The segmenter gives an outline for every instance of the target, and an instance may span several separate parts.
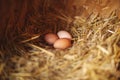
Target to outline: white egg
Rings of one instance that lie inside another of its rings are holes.
[[[59,38],[66,38],[71,40],[72,38],[72,37],[69,32],[62,30],[57,33],[57,34]]]

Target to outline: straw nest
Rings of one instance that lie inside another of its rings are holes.
[[[18,5],[14,5],[15,1],[11,1],[11,5],[13,5],[10,9],[10,13],[6,14],[11,18],[6,17],[5,19],[8,19],[6,24],[8,24],[6,28],[1,27],[0,52],[0,80],[119,80],[120,78],[120,21],[119,0],[81,0],[57,0],[59,1],[53,0],[43,0],[29,1],[31,2],[24,1]],[[53,32],[55,33],[60,30],[67,30],[72,34],[73,38],[73,46],[68,49],[62,50],[54,49],[53,47],[46,44],[43,39],[45,33],[49,32]],[[22,11],[20,14],[14,13],[15,6]],[[21,8],[17,6],[22,5],[24,6]],[[30,2],[34,4],[29,5]],[[17,14],[17,16],[13,15]],[[26,18],[26,14],[28,15]],[[18,22],[16,21],[18,18]]]

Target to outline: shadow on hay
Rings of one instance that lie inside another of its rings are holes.
[[[53,31],[56,32],[56,29],[61,29],[65,28],[63,26],[67,23],[57,18],[56,16],[60,14],[60,12],[62,12],[66,13],[66,11],[62,11],[65,9],[65,3],[68,1],[62,0],[64,1],[59,0],[55,1],[57,0],[16,0],[1,0],[0,3],[0,25],[1,23],[0,30],[0,55],[2,56],[4,55],[11,56],[15,54],[20,55],[21,53],[24,54],[27,49],[25,46],[25,44],[21,44],[20,42],[27,39],[32,37],[36,35],[41,35],[45,33]]]

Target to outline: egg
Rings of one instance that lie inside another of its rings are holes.
[[[69,32],[62,30],[57,33],[57,34],[59,38],[67,38],[71,40],[72,38],[72,37]]]
[[[59,39],[55,42],[53,46],[55,47],[53,48],[60,49],[65,49],[71,47],[71,40],[66,38],[62,38],[60,39]]]
[[[54,44],[55,41],[58,40],[58,36],[56,34],[52,33],[47,33],[49,34],[46,34],[44,38],[47,43],[51,45]]]

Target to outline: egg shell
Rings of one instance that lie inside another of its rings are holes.
[[[46,34],[44,38],[47,43],[51,45],[54,44],[55,41],[58,40],[58,36],[56,34],[52,33],[47,33],[49,34]]]
[[[55,47],[53,48],[60,49],[65,49],[71,47],[71,40],[66,38],[61,38],[59,39],[55,42],[53,46]]]
[[[57,33],[57,34],[59,38],[67,38],[71,40],[72,38],[72,37],[69,32],[62,30]]]

